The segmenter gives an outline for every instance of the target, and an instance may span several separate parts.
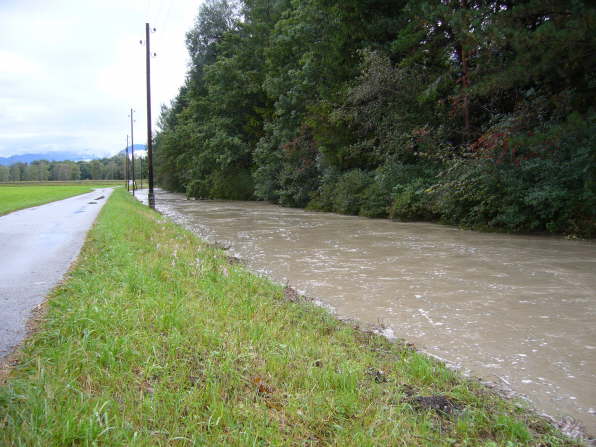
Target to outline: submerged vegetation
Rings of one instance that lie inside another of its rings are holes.
[[[194,27],[186,37],[192,61],[187,80],[172,104],[162,110],[159,133],[156,138],[157,167],[160,185],[195,197],[268,200],[284,205],[379,217],[438,220],[457,225],[519,231],[535,231],[591,236],[596,235],[596,110],[593,103],[596,96],[596,5],[584,0],[419,1],[415,0],[207,0],[201,8]]]
[[[440,363],[414,351],[410,346],[353,328],[294,294],[250,273],[238,263],[231,263],[222,251],[204,244],[195,236],[135,201],[121,188],[114,192],[102,211],[68,280],[51,295],[38,332],[32,335],[0,391],[0,445],[64,446],[75,445],[282,445],[533,446],[578,446],[554,430],[547,422],[513,402],[503,400],[474,381],[463,379]]]

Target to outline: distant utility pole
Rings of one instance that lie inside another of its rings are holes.
[[[135,194],[135,174],[134,153],[134,137],[133,124],[134,120],[133,117],[134,111],[131,107],[130,114],[131,138],[131,150],[132,184],[132,189],[133,197]]]
[[[129,156],[128,158],[129,135],[127,135],[126,142],[126,149],[125,168],[125,172],[126,186],[128,192],[129,190]]]
[[[142,191],[143,187],[143,157],[139,157],[140,165],[140,188]]]
[[[153,170],[152,132],[151,115],[151,99],[150,76],[150,60],[151,56],[150,47],[150,30],[149,23],[146,23],[146,79],[147,101],[147,153],[148,181],[149,185],[148,198],[148,203],[151,209],[155,209],[154,185]]]

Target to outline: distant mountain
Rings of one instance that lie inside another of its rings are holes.
[[[15,163],[30,163],[37,160],[58,161],[83,161],[104,158],[100,156],[91,155],[74,152],[62,151],[64,152],[57,152],[39,153],[15,155],[8,157],[0,157],[0,165],[11,165]],[[146,145],[142,144],[134,144],[135,155],[139,151],[138,155],[142,157],[146,151]],[[127,151],[124,149],[119,152],[119,155],[124,155]]]
[[[147,149],[146,145],[142,144],[134,144],[133,146],[135,151],[146,151]],[[126,153],[126,149],[123,149],[120,153],[120,154],[125,155]],[[130,152],[130,145],[129,147],[129,154]]]
[[[37,160],[58,161],[79,161],[99,158],[97,156],[71,152],[50,152],[46,153],[24,154],[19,155],[15,155],[8,157],[0,157],[0,165],[10,165],[16,163],[30,163]]]

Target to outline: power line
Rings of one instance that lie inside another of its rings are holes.
[[[167,2],[167,7],[166,11],[165,16],[160,27],[162,34],[166,34],[167,31],[168,21],[170,17],[172,2]]]

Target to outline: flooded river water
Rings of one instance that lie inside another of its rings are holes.
[[[428,223],[405,223],[291,209],[260,202],[190,201],[182,195],[158,191],[156,202],[160,211],[208,240],[228,247],[231,254],[243,259],[253,271],[264,273],[278,282],[286,283],[332,307],[339,316],[385,326],[387,335],[406,339],[425,351],[471,373],[528,397],[536,408],[556,417],[570,416],[581,422],[590,434],[596,434],[596,243],[558,238],[481,233]]]

